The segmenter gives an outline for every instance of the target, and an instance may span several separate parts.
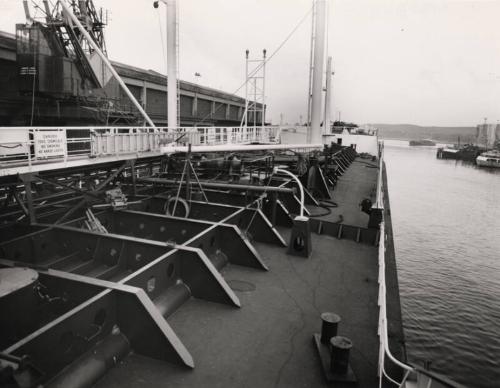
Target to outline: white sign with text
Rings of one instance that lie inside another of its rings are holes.
[[[66,135],[65,131],[51,130],[45,131],[34,131],[35,151],[35,158],[41,158],[58,157],[66,155]]]

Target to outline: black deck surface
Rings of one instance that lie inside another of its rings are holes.
[[[377,247],[312,233],[313,251],[309,259],[287,255],[286,249],[260,243],[254,244],[270,270],[265,272],[232,265],[225,267],[222,274],[241,301],[241,308],[234,308],[224,305],[191,299],[167,320],[195,359],[195,368],[191,370],[171,364],[153,361],[136,355],[130,355],[107,373],[97,386],[102,387],[296,387],[327,386],[313,342],[313,333],[321,331],[320,313],[331,310],[342,317],[338,333],[352,339],[351,365],[358,381],[356,387],[378,387],[377,367],[379,343],[377,334],[378,314],[378,277]],[[345,224],[366,227],[368,216],[359,210],[358,201],[373,194],[377,170],[355,161],[342,178],[333,194],[340,207],[334,210],[343,215]],[[392,334],[402,339],[398,294],[396,298],[388,296],[388,309],[397,321]],[[395,264],[393,260],[386,269],[394,281],[392,292],[398,291]],[[279,229],[288,242],[290,229]],[[335,213],[326,218],[336,218]]]
[[[377,162],[373,162],[358,158],[349,166],[345,174],[340,177],[334,190],[332,193],[333,201],[337,203],[339,207],[331,209],[332,214],[323,219],[335,222],[339,220],[340,214],[343,219],[342,223],[348,225],[359,227],[367,227],[369,217],[367,214],[360,211],[359,203],[366,198],[374,202],[376,194],[377,168]]]

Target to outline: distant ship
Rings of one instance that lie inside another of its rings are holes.
[[[421,140],[410,140],[409,143],[410,146],[434,146],[437,144],[433,141],[428,139],[425,139]]]
[[[467,144],[462,146],[459,145],[442,147],[443,148],[438,148],[436,155],[438,159],[453,159],[474,162],[484,149],[471,144]]]
[[[478,166],[485,167],[493,167],[500,168],[500,151],[496,150],[492,150],[492,151],[485,152],[480,155],[476,158],[476,163]]]

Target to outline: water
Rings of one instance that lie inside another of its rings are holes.
[[[405,334],[409,361],[422,365],[424,360],[432,360],[431,369],[470,387],[500,387],[500,170],[480,169],[472,165],[450,160],[436,160],[434,148],[409,147],[403,142],[386,142],[385,155],[388,174]]]

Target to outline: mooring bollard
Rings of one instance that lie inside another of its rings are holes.
[[[334,313],[329,312],[325,312],[321,314],[322,323],[321,338],[321,343],[326,344],[330,344],[330,338],[337,336],[338,325],[341,320],[340,316]]]
[[[288,254],[304,257],[308,258],[311,254],[312,248],[311,234],[309,218],[302,216],[298,216],[293,220],[293,224],[288,251]]]
[[[331,352],[331,371],[336,374],[348,374],[349,359],[349,355],[352,344],[351,340],[346,337],[340,336],[334,336],[330,341],[332,347]]]

